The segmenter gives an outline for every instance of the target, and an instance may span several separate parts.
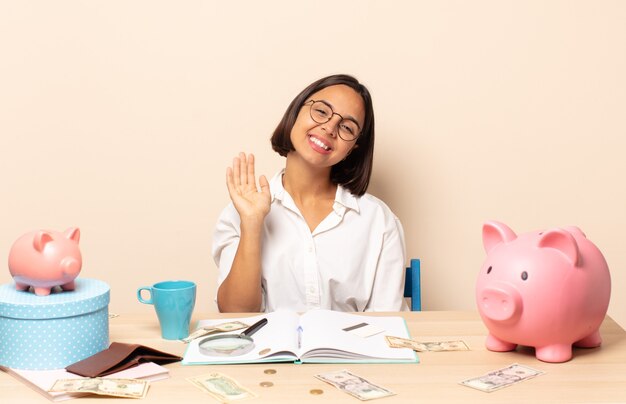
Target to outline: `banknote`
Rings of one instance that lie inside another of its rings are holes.
[[[460,340],[452,341],[419,341],[392,336],[385,336],[388,345],[393,348],[409,348],[419,352],[425,352],[430,351],[434,352],[451,351],[464,351],[469,349],[466,343]]]
[[[407,339],[399,337],[393,336],[387,336],[386,334],[385,339],[389,347],[396,348],[407,348],[412,349],[418,352],[420,348],[418,342],[411,339]]]
[[[544,373],[544,372],[519,364],[513,364],[507,367],[493,371],[481,376],[462,381],[460,384],[486,392],[491,392],[520,382]]]
[[[54,392],[78,392],[119,397],[132,398],[144,398],[149,388],[149,381],[137,379],[92,378],[85,378],[83,379],[60,379],[55,382],[49,391]]]
[[[213,372],[208,374],[197,376],[187,379],[187,380],[212,396],[219,401],[223,402],[227,402],[251,398],[258,397],[255,393],[242,386],[235,380],[223,374],[217,372]]]
[[[210,326],[200,327],[193,332],[187,337],[180,340],[184,342],[188,343],[193,340],[200,337],[211,334],[221,332],[228,332],[246,328],[250,327],[248,325],[242,322],[238,321],[231,321],[233,322],[228,322]]]
[[[374,384],[363,378],[352,373],[347,370],[343,370],[339,371],[336,371],[318,374],[315,377],[338,388],[344,392],[364,401],[390,396],[395,394],[395,393]]]

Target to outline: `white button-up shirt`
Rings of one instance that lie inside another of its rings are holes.
[[[368,193],[358,198],[342,187],[338,185],[332,212],[311,232],[305,220],[291,197],[282,185],[283,170],[270,180],[271,209],[264,221],[261,251],[263,311],[284,309],[302,312],[317,308],[341,311],[394,311],[409,310],[403,296],[405,272],[405,248],[402,224],[385,203]],[[231,202],[219,217],[214,234],[212,254],[219,270],[218,287],[228,275],[236,253],[240,237],[240,217]]]

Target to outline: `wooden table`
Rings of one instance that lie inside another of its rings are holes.
[[[170,379],[153,382],[144,403],[170,403],[185,404],[201,402],[215,402],[212,398],[190,383],[185,378],[217,371],[232,377],[260,396],[251,402],[275,403],[332,402],[358,403],[358,400],[314,378],[315,374],[344,368],[396,393],[393,397],[383,398],[380,402],[440,402],[557,403],[626,402],[626,332],[608,316],[604,321],[601,330],[604,343],[599,349],[575,349],[573,360],[556,365],[535,360],[533,348],[522,348],[515,352],[499,353],[487,351],[484,346],[486,329],[476,312],[425,312],[403,313],[413,338],[425,340],[464,340],[471,351],[419,353],[420,363],[391,365],[383,364],[341,365],[295,364],[291,363],[275,364],[202,366],[183,366],[179,363],[165,365],[170,371]],[[164,351],[183,355],[185,346],[181,342],[161,340],[156,315],[122,315],[110,320],[110,341],[144,344]],[[457,384],[462,380],[483,374],[517,362],[544,371],[543,375],[491,393],[486,393]],[[0,403],[44,403],[49,401],[5,372],[0,372]],[[121,399],[88,397],[68,402],[119,403]],[[194,316],[195,320],[212,317],[241,317],[245,315],[223,315],[214,313],[206,316]],[[322,395],[310,395],[310,389],[323,389]],[[273,387],[261,387],[260,382],[272,381]],[[264,374],[265,369],[276,369],[276,374]],[[400,315],[397,313],[379,313],[375,315]]]

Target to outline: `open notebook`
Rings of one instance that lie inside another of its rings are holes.
[[[405,320],[401,317],[372,316],[323,310],[312,310],[300,315],[289,311],[279,311],[248,317],[211,320],[202,320],[198,322],[198,328],[223,323],[229,321],[241,321],[249,326],[264,318],[269,322],[252,335],[254,347],[250,352],[237,356],[213,356],[200,350],[199,345],[204,337],[197,338],[189,343],[182,362],[185,365],[277,362],[318,363],[418,363],[418,358],[413,350],[406,348],[390,348],[384,339],[386,334],[410,339]]]

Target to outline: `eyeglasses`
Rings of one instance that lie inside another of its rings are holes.
[[[341,119],[338,125],[338,136],[345,141],[355,141],[360,134],[360,126],[352,118],[344,118],[339,114],[334,112],[332,108],[329,105],[322,101],[311,100],[303,105],[306,105],[310,103],[310,116],[316,123],[323,124],[328,122],[332,119],[333,115],[338,115]]]

